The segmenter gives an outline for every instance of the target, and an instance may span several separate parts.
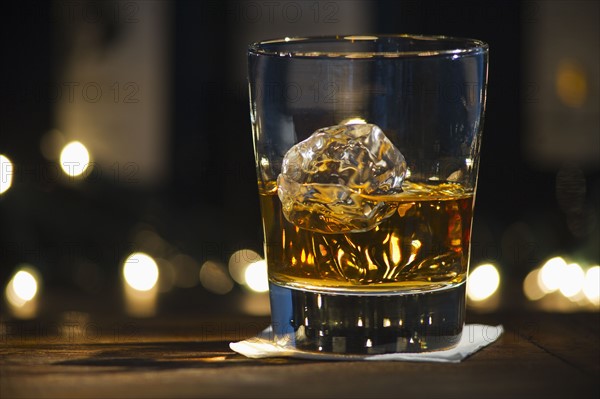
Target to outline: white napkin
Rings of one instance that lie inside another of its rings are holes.
[[[394,353],[371,355],[354,355],[307,352],[288,347],[278,345],[270,339],[273,330],[269,327],[256,337],[238,342],[233,342],[229,345],[232,350],[249,358],[286,357],[320,360],[358,360],[381,361],[402,361],[425,362],[458,363],[472,354],[496,341],[503,334],[503,325],[493,326],[474,324],[464,326],[462,337],[458,345],[454,348],[448,350],[418,353]]]

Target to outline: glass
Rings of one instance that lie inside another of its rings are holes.
[[[478,40],[427,36],[395,35],[300,38],[290,38],[255,43],[248,48],[251,118],[269,279],[273,329],[276,342],[303,350],[342,353],[416,352],[447,349],[460,341],[465,315],[465,289],[468,270],[471,228],[486,91],[488,45]]]

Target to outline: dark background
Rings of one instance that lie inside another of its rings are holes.
[[[225,263],[234,251],[246,247],[262,253],[262,238],[246,88],[236,75],[244,58],[237,43],[258,40],[251,34],[270,25],[266,17],[255,21],[245,18],[239,2],[179,1],[165,4],[167,73],[163,76],[170,95],[162,101],[167,125],[162,178],[158,179],[112,179],[105,176],[72,183],[43,175],[48,161],[40,152],[40,139],[57,124],[56,106],[52,91],[60,80],[83,14],[75,12],[71,20],[55,10],[66,3],[26,1],[4,4],[0,27],[3,53],[0,113],[0,153],[8,155],[16,167],[12,188],[0,197],[0,280],[3,288],[19,263],[33,264],[43,276],[45,293],[70,296],[70,307],[78,309],[110,302],[116,294],[122,260],[137,246],[131,236],[142,227],[149,227],[171,245],[190,255],[200,264],[209,259]],[[386,0],[361,2],[369,11],[369,22],[355,31],[339,33],[417,33],[472,37],[490,44],[489,82],[473,236],[472,263],[491,262],[499,266],[504,279],[519,288],[522,277],[549,257],[560,254],[588,264],[599,263],[599,212],[598,109],[592,110],[598,101],[597,72],[598,48],[594,41],[587,44],[574,39],[574,46],[588,46],[588,60],[580,60],[590,75],[585,112],[554,104],[546,113],[575,112],[584,123],[571,126],[591,130],[592,157],[559,156],[539,162],[531,152],[529,122],[542,117],[530,110],[547,100],[544,88],[552,83],[545,74],[548,60],[533,57],[536,48],[552,46],[544,36],[548,23],[563,36],[575,34],[568,25],[578,18],[566,12],[564,25],[560,20],[547,21],[543,2],[489,1],[406,1]],[[198,307],[236,309],[229,296],[215,296],[199,286],[176,290],[161,297],[160,313]],[[108,49],[120,39],[125,12],[117,19],[105,15],[128,3],[98,2],[106,17],[95,19],[96,45]],[[305,36],[319,33],[325,23],[301,27],[289,21],[280,21],[274,36],[287,36],[286,30],[305,29]],[[333,31],[354,1],[321,3],[337,5],[339,12],[326,28]],[[599,22],[595,15],[596,27],[574,23],[582,36],[594,36]],[[506,306],[525,300],[517,288],[515,297],[503,296]],[[586,10],[584,2],[558,2],[564,7]],[[313,2],[299,2],[301,9],[308,13]],[[554,54],[558,59],[565,47],[558,43]],[[556,134],[575,135],[570,129]]]

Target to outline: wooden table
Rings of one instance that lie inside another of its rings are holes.
[[[289,398],[353,397],[494,398],[520,397],[535,398],[599,397],[600,355],[599,342],[600,318],[598,313],[575,314],[508,313],[482,316],[470,315],[468,323],[504,324],[506,332],[496,343],[458,364],[443,364],[396,362],[339,362],[286,359],[251,360],[231,352],[227,346],[230,341],[250,337],[269,324],[266,318],[232,317],[190,321],[186,319],[65,322],[42,321],[14,322],[5,321],[0,326],[0,398],[87,398],[91,397],[142,398],[212,397]]]

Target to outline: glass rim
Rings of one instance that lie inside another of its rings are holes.
[[[331,59],[339,58],[350,59],[389,58],[422,57],[455,56],[464,56],[488,53],[489,47],[487,43],[477,39],[438,35],[396,34],[379,34],[375,35],[353,35],[290,37],[261,41],[250,44],[247,51],[249,55],[314,59],[324,58]],[[366,51],[291,51],[287,49],[283,51],[277,48],[280,44],[292,47],[297,44],[312,43],[337,43],[345,41],[356,42],[375,42],[381,39],[409,39],[433,42],[458,43],[452,48],[442,48],[435,50],[418,50],[378,52]],[[270,50],[269,46],[275,47]]]

